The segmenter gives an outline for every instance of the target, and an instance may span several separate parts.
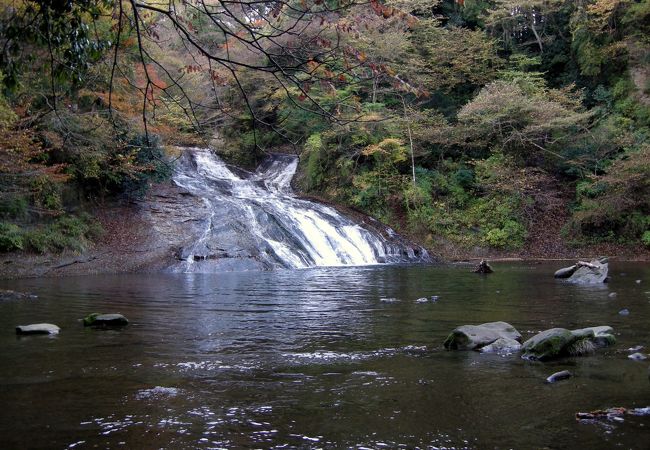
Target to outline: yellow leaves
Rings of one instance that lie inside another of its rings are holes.
[[[610,26],[611,19],[618,9],[624,2],[620,0],[598,0],[586,6],[586,9],[590,16],[590,27],[595,28],[599,28],[600,30],[604,30]]]
[[[361,151],[362,155],[367,156],[372,156],[376,159],[392,164],[403,162],[407,160],[407,152],[401,140],[394,138],[386,138],[378,144],[368,146]]]

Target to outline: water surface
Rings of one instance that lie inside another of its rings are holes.
[[[650,407],[649,362],[631,361],[625,349],[640,344],[650,348],[650,265],[610,263],[611,283],[602,286],[576,287],[551,278],[558,264],[494,263],[496,273],[486,277],[470,273],[467,267],[381,266],[218,274],[134,275],[0,281],[0,287],[37,293],[39,299],[0,302],[0,448],[481,448],[649,448],[650,417],[628,418],[623,423],[577,424],[574,413],[615,406]],[[613,325],[619,342],[614,348],[600,350],[595,356],[544,363],[523,361],[519,357],[445,351],[440,344],[454,326],[499,320],[510,322],[526,337],[542,329]],[[126,329],[104,331],[84,328],[78,319],[92,312],[123,312],[132,322]],[[62,327],[59,336],[16,337],[15,325],[50,321]],[[567,368],[576,376],[552,386],[544,383],[546,376]],[[438,302],[417,303],[416,298],[439,295]],[[624,307],[631,312],[626,316],[617,314]]]

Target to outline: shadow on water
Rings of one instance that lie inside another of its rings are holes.
[[[556,265],[502,263],[491,276],[479,276],[462,267],[390,266],[315,269],[253,273],[141,275],[2,281],[0,287],[37,293],[39,299],[0,302],[0,448],[126,447],[131,448],[351,447],[388,448],[646,448],[650,438],[649,417],[626,418],[624,423],[577,424],[574,413],[615,406],[650,407],[649,362],[631,361],[625,349],[640,344],[650,349],[650,265],[611,263],[612,282],[597,286],[575,286],[551,278]],[[592,356],[545,363],[528,362],[516,357],[445,351],[440,344],[454,326],[497,320],[509,321],[526,337],[546,328],[612,325],[619,343]],[[79,318],[93,312],[122,312],[132,323],[122,330],[95,330],[82,327]],[[17,324],[52,322],[62,327],[59,336],[17,338],[13,331]],[[574,377],[551,386],[542,382],[551,372],[570,369]],[[440,297],[436,303],[414,301],[433,295]],[[624,307],[631,312],[626,316],[617,314]]]

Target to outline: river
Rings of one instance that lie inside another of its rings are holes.
[[[629,360],[625,348],[640,345],[650,348],[650,265],[611,262],[611,283],[597,286],[575,286],[553,279],[552,274],[562,263],[496,263],[492,276],[475,275],[463,266],[391,265],[215,274],[122,275],[0,281],[0,288],[35,292],[39,299],[3,301],[0,309],[0,448],[566,448],[649,448],[650,417],[626,417],[624,422],[577,423],[574,413],[615,406],[650,407],[649,363]],[[525,361],[518,357],[444,351],[441,343],[455,326],[498,320],[510,321],[526,338],[538,331],[557,326],[571,328],[610,324],[616,332],[618,343],[591,356],[544,363]],[[132,322],[122,330],[85,329],[78,319],[94,312],[122,312]],[[50,321],[62,327],[59,336],[16,337],[15,325]],[[575,377],[550,385],[543,382],[549,374],[565,369],[572,371]],[[417,303],[415,299],[437,295],[438,302]],[[618,314],[625,307],[630,315]]]

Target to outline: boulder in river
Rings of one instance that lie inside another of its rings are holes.
[[[608,274],[608,258],[601,258],[599,259],[595,259],[589,262],[579,261],[575,265],[560,269],[554,273],[554,277],[557,278],[566,279],[570,282],[580,284],[593,284],[606,282]]]
[[[444,342],[444,346],[449,350],[475,350],[489,345],[502,338],[509,339],[515,341],[521,340],[521,334],[511,325],[505,322],[500,321],[498,322],[492,322],[479,325],[463,325],[453,330]]]
[[[555,328],[543,331],[524,342],[522,345],[523,358],[527,359],[544,361],[565,356],[579,356],[593,353],[596,349],[612,345],[616,342],[612,328],[608,326],[599,326],[573,330],[573,331],[562,328]]]
[[[123,315],[119,314],[108,314],[92,313],[83,319],[84,326],[103,327],[119,327],[128,325],[128,320]]]
[[[60,329],[59,327],[53,324],[45,323],[38,323],[40,324],[20,325],[16,327],[16,334],[21,335],[46,334],[50,335],[59,333]]]

